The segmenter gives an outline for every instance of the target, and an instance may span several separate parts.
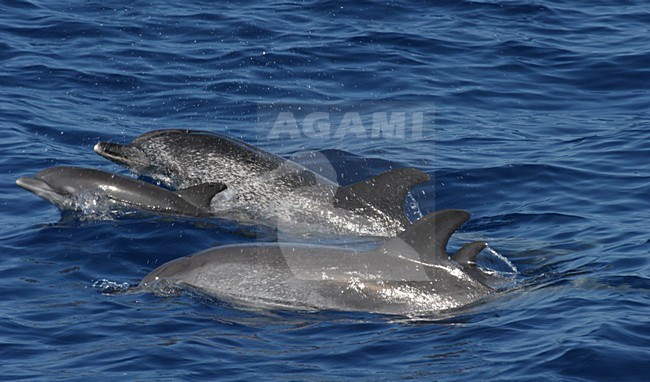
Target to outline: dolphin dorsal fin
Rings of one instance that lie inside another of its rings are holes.
[[[398,243],[406,244],[416,252],[419,256],[421,261],[432,264],[439,263],[437,259],[448,260],[448,255],[446,249],[447,244],[451,235],[464,223],[469,219],[470,215],[467,211],[461,210],[441,210],[427,215],[417,221],[410,226],[403,232],[388,242],[385,247],[398,247]]]
[[[461,265],[464,271],[476,280],[488,288],[492,288],[489,283],[488,276],[483,272],[479,268],[476,264],[476,258],[481,251],[487,247],[487,243],[480,241],[469,243],[458,250],[452,257],[452,259]]]
[[[480,252],[487,247],[487,243],[480,241],[476,241],[465,245],[456,252],[452,257],[452,259],[463,266],[471,265],[475,265],[476,261],[476,258]]]
[[[228,187],[225,184],[217,182],[211,183],[204,183],[176,191],[175,194],[198,207],[210,209],[211,199],[217,194],[223,191]]]
[[[366,208],[370,205],[380,211],[388,214],[393,218],[398,220],[406,226],[410,222],[403,210],[404,199],[408,191],[414,186],[430,179],[429,175],[415,168],[403,168],[389,171],[368,179],[338,189],[334,201],[334,206],[350,210]]]

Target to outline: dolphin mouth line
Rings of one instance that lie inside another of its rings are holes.
[[[107,149],[107,144],[103,142],[98,142],[93,148],[93,149],[97,154],[110,160],[118,161],[124,163],[128,163],[128,159],[123,156],[121,156],[108,150]]]
[[[20,187],[34,193],[43,192],[41,191],[49,192],[53,192],[53,189],[45,182],[41,180],[36,178],[24,177],[20,177],[16,180],[16,184]]]
[[[141,156],[145,154],[135,148],[125,145],[116,144],[108,142],[99,142],[92,148],[97,154],[118,164],[127,166],[132,170],[137,169],[141,170],[147,168],[150,164],[147,159]]]

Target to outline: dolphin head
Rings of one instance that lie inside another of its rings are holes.
[[[54,167],[42,171],[31,177],[21,177],[16,180],[17,185],[39,196],[57,206],[62,207],[67,207],[72,197],[78,194],[82,191],[82,186],[74,180],[80,177],[79,169],[71,167]]]
[[[172,160],[168,158],[176,158],[191,147],[193,142],[184,142],[189,138],[195,138],[189,132],[181,130],[158,130],[143,134],[135,139],[129,144],[120,144],[108,142],[99,142],[94,147],[95,152],[105,158],[110,160],[136,174],[149,177],[175,188],[183,188],[203,182],[178,182],[173,175],[182,171],[177,168],[183,160]]]
[[[97,154],[129,169],[136,173],[144,174],[151,165],[151,161],[145,151],[133,145],[125,145],[107,142],[99,142],[94,146],[94,150]]]

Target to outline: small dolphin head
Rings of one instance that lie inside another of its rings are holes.
[[[103,157],[128,168],[132,171],[139,174],[145,174],[151,166],[151,161],[145,152],[139,148],[133,145],[125,145],[107,142],[99,142],[94,147],[94,151]]]
[[[73,181],[81,176],[80,169],[69,167],[54,167],[42,171],[38,173],[33,177],[21,177],[16,180],[17,185],[39,196],[57,206],[63,208],[68,208],[72,197],[82,191],[79,186],[80,183]]]

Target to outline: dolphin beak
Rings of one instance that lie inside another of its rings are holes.
[[[44,189],[51,190],[47,183],[41,180],[33,178],[25,177],[20,177],[16,180],[16,184],[20,187],[36,194],[38,190],[42,190]]]
[[[133,169],[143,169],[148,167],[150,163],[143,151],[135,147],[128,145],[124,145],[107,142],[98,142],[93,149],[97,154],[118,164]]]
[[[21,177],[16,180],[16,184],[20,187],[33,193],[53,203],[59,200],[62,196],[61,194],[51,187],[44,181],[40,179],[34,178],[25,177]]]

